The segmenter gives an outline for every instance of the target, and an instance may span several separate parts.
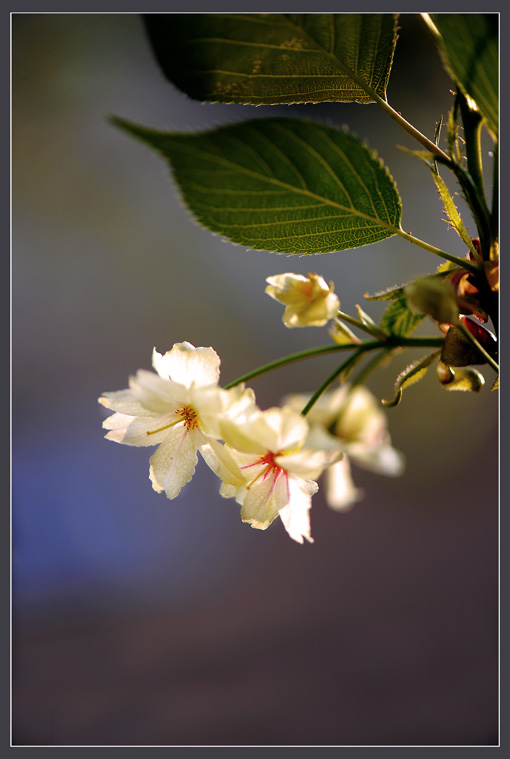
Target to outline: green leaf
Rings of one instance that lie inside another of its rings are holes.
[[[365,311],[358,305],[356,305],[357,312],[360,320],[368,332],[378,339],[384,340],[386,337],[385,333]]]
[[[384,313],[381,321],[380,326],[385,332],[395,336],[409,336],[417,328],[424,318],[424,314],[419,314],[410,310],[407,306],[406,298],[403,291],[389,306]]]
[[[330,335],[335,342],[340,345],[355,343],[360,343],[359,339],[351,329],[344,323],[338,319],[335,319],[334,323],[329,332]]]
[[[331,252],[374,243],[396,234],[400,228],[401,204],[397,189],[385,166],[355,137],[343,131],[307,120],[275,118],[253,120],[197,134],[161,133],[117,119],[114,123],[147,143],[162,154],[170,163],[185,202],[201,224],[231,241],[249,248],[301,254]]]
[[[435,351],[424,358],[416,361],[408,366],[405,370],[398,375],[395,385],[395,397],[391,400],[382,400],[383,405],[389,407],[393,407],[400,403],[404,389],[422,379],[425,375],[432,362],[440,356],[440,351]]]
[[[464,226],[462,220],[449,191],[444,181],[439,174],[437,168],[431,172],[442,200],[446,214],[452,227],[467,246],[473,253],[475,257],[479,257],[476,249],[473,244],[472,240]]]
[[[442,13],[423,14],[436,39],[446,68],[463,93],[474,101],[494,136],[498,135],[498,93],[499,85],[498,46],[498,14]],[[427,15],[432,23],[428,22]]]
[[[262,105],[334,101],[368,103],[374,100],[371,90],[386,100],[386,91],[397,38],[396,27],[398,16],[393,14],[303,14],[255,13],[225,14],[148,14],[144,18],[150,41],[159,64],[169,80],[192,98],[205,101]]]

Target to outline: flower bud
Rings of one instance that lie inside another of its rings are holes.
[[[454,289],[450,283],[437,277],[424,277],[413,281],[405,287],[404,291],[409,308],[419,313],[426,314],[440,323],[455,324],[458,320],[458,307],[456,301]]]

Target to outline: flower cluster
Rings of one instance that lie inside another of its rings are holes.
[[[241,519],[258,529],[266,529],[278,515],[293,540],[303,543],[304,538],[311,542],[309,513],[312,494],[319,489],[315,481],[327,466],[341,455],[340,451],[311,450],[304,445],[310,427],[302,415],[289,407],[273,408],[263,411],[257,407],[253,391],[240,385],[227,390],[219,387],[220,358],[212,348],[195,347],[188,342],[178,343],[163,355],[153,350],[153,366],[157,373],[141,370],[129,380],[129,389],[104,394],[98,401],[113,412],[102,424],[108,431],[105,438],[124,444],[138,446],[158,445],[151,458],[149,474],[154,489],[173,499],[193,476],[197,461],[197,450],[222,482],[220,493],[225,497],[234,497],[242,507]]]
[[[384,413],[366,388],[344,386],[323,394],[305,417],[302,412],[309,399],[305,396],[293,395],[284,400],[282,406],[262,410],[257,406],[254,391],[241,383],[227,389],[219,386],[220,358],[211,347],[197,347],[182,341],[163,354],[153,349],[152,361],[155,372],[140,370],[129,379],[129,389],[102,394],[98,402],[113,412],[103,423],[107,439],[132,446],[158,446],[150,459],[149,475],[154,489],[173,500],[193,476],[199,454],[221,481],[220,492],[224,498],[234,498],[241,507],[241,520],[263,531],[279,516],[290,537],[299,543],[312,542],[310,523],[311,496],[318,491],[317,479],[327,470],[326,500],[336,510],[346,509],[361,497],[350,476],[350,460],[374,471],[388,475],[401,474],[404,458],[391,447]],[[322,326],[337,314],[340,304],[330,285],[317,275],[283,274],[268,278],[268,294],[286,304],[284,323],[288,326]]]

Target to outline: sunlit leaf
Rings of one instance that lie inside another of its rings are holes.
[[[425,316],[414,312],[408,308],[405,295],[403,293],[395,298],[385,311],[381,320],[380,326],[385,332],[395,336],[409,336],[417,328]]]
[[[201,224],[235,243],[254,249],[303,254],[338,251],[374,243],[396,234],[400,227],[401,205],[397,189],[385,166],[360,140],[346,132],[311,121],[296,119],[275,118],[253,120],[197,134],[161,133],[117,119],[114,123],[149,144],[169,161],[185,202]]]
[[[360,80],[384,99],[395,49],[397,16],[393,14],[337,14],[224,13],[220,14],[148,14],[144,18],[150,41],[159,64],[169,80],[192,98],[206,101],[262,105],[333,101],[368,103],[374,99],[361,84]]]
[[[429,367],[440,355],[440,351],[435,351],[424,358],[416,361],[410,365],[398,375],[395,385],[395,397],[391,400],[382,400],[383,405],[389,407],[393,407],[400,403],[404,389],[409,386],[417,382],[424,377]]]
[[[446,67],[452,77],[466,96],[474,101],[478,109],[485,118],[489,128],[494,135],[498,135],[498,92],[499,88],[498,13],[481,14],[477,13],[433,13],[424,15],[437,40]]]

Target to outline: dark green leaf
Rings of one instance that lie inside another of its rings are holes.
[[[408,336],[417,328],[424,318],[424,315],[415,313],[408,308],[405,295],[403,293],[393,300],[383,315],[380,326],[386,333],[397,336]]]
[[[496,137],[498,133],[498,101],[499,79],[498,50],[498,13],[485,14],[455,13],[434,13],[429,15],[435,29],[433,29],[447,69],[465,95],[472,99],[487,122],[488,127]]]
[[[402,372],[397,376],[395,387],[395,397],[391,400],[382,400],[383,405],[390,407],[394,407],[400,403],[404,389],[410,385],[415,383],[424,377],[428,369],[434,360],[440,357],[440,351],[435,351],[424,358],[416,361],[410,365]]]
[[[373,89],[384,100],[397,38],[396,31],[397,16],[392,14],[253,14],[147,14],[145,22],[155,55],[167,78],[179,88],[193,98],[206,101],[262,105],[333,101],[366,103],[373,102],[373,97],[365,88]]]
[[[396,233],[400,227],[401,207],[398,191],[386,168],[357,138],[343,131],[305,120],[276,118],[254,120],[198,134],[161,133],[117,119],[113,122],[159,151],[170,162],[187,206],[204,226],[234,242],[249,248],[301,254],[329,252],[375,243]]]

